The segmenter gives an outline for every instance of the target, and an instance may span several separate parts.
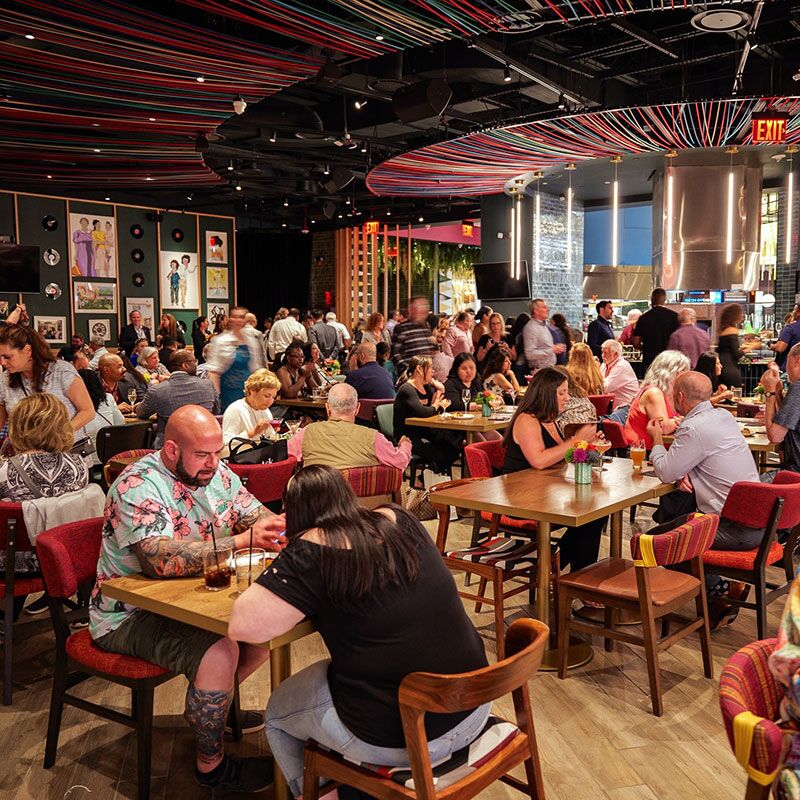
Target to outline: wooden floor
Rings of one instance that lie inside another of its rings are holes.
[[[618,644],[615,652],[607,655],[595,639],[595,659],[560,682],[554,673],[538,673],[530,688],[548,800],[735,800],[744,796],[743,774],[727,745],[718,708],[716,680],[704,679],[697,638],[691,637],[664,654],[661,663],[665,713],[659,720],[651,714],[646,669],[641,650]],[[135,797],[135,741],[126,729],[71,708],[65,710],[57,764],[46,772],[42,766],[53,654],[50,632],[28,637],[17,652],[13,707],[0,707],[0,798],[62,800],[114,800]],[[207,794],[193,783],[193,741],[181,717],[186,683],[179,677],[156,690],[152,798],[200,798]],[[753,612],[743,611],[734,626],[713,635],[715,676],[731,653],[756,637]],[[270,693],[266,666],[242,687],[243,707],[263,709]],[[129,700],[124,690],[99,681],[87,681],[83,695],[123,710]],[[318,634],[293,645],[293,666],[296,671],[326,655]],[[263,734],[253,734],[233,748],[246,755],[266,750]],[[519,796],[513,789],[497,783],[481,796],[498,800]],[[490,611],[474,618],[487,638],[487,651],[493,653]],[[781,599],[771,606],[768,629],[773,635],[784,603]],[[452,542],[468,538],[468,525],[453,523]],[[501,714],[511,714],[509,701],[497,705]],[[528,606],[518,606],[514,614],[527,614]]]

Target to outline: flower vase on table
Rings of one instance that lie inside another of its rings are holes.
[[[502,403],[502,398],[498,398],[495,394],[487,390],[478,393],[473,402],[480,405],[482,417],[487,418],[491,416],[494,406]]]
[[[565,455],[565,462],[574,464],[574,481],[576,485],[592,484],[592,467],[598,465],[602,465],[602,456],[597,450],[594,444],[583,441],[578,441],[573,448],[568,449]]]

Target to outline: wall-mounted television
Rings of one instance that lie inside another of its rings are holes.
[[[527,261],[521,261],[519,280],[511,277],[511,262],[478,263],[473,265],[475,278],[477,295],[481,300],[500,299],[529,299],[530,295],[527,266]]]
[[[39,247],[8,244],[0,244],[0,293],[40,293],[40,251]]]

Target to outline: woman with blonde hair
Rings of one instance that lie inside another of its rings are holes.
[[[568,390],[569,398],[556,419],[557,426],[563,432],[567,425],[586,424],[592,423],[597,421],[596,409],[588,398],[588,393],[576,381],[571,371],[566,366],[558,365],[553,368],[566,377],[568,384]]]
[[[583,343],[575,343],[570,350],[567,367],[575,382],[589,395],[604,394],[604,380],[599,366],[589,346]]]
[[[649,422],[657,419],[661,420],[661,428],[665,435],[671,435],[677,427],[676,413],[673,405],[672,388],[676,377],[681,373],[691,369],[691,364],[687,356],[680,352],[672,350],[667,350],[660,353],[652,362],[645,375],[641,389],[632,402],[625,428],[625,433],[628,444],[633,445],[643,440],[648,450],[652,448],[653,442],[646,429]]]
[[[272,426],[273,417],[269,409],[273,403],[280,388],[280,381],[274,373],[266,369],[258,369],[249,376],[244,384],[244,397],[231,403],[224,412],[222,423],[223,443],[227,449],[232,438],[242,438],[256,440],[262,437],[275,438],[276,434]]]

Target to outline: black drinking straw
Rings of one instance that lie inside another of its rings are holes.
[[[252,581],[252,567],[253,545],[253,525],[250,526],[249,549],[250,550],[249,557],[248,580],[248,586],[250,586]]]
[[[212,524],[211,528],[212,542],[214,550],[215,559],[215,563],[218,570],[219,570],[218,554],[216,541],[214,533],[214,528]]]

